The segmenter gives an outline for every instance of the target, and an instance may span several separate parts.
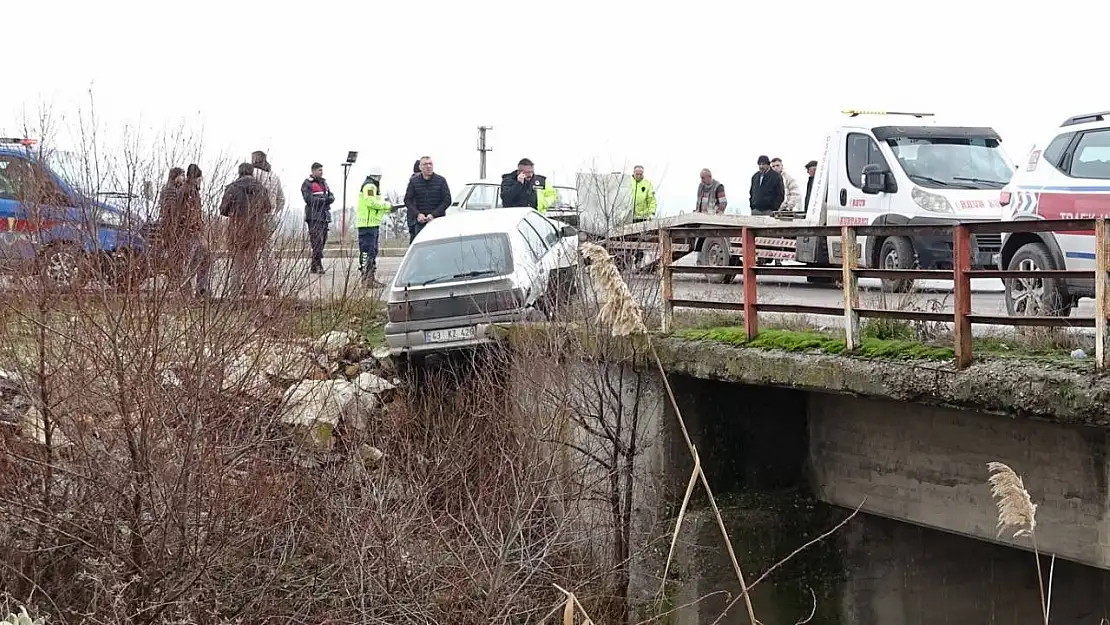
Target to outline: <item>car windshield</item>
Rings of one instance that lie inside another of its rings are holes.
[[[505,233],[495,233],[464,236],[418,242],[411,246],[397,274],[395,287],[416,286],[475,278],[505,275],[514,271],[510,243]]]
[[[901,167],[914,183],[924,187],[937,188],[998,189],[1008,183],[1013,174],[1013,168],[1003,153],[998,140],[994,138],[980,137],[898,137],[887,140]]]

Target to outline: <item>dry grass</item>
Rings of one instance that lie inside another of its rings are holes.
[[[989,462],[987,466],[990,474],[988,481],[998,509],[998,536],[1005,530],[1014,530],[1013,538],[1030,537],[1035,557],[1039,591],[1045,625],[1049,624],[1051,600],[1052,574],[1054,569],[1055,555],[1053,555],[1046,595],[1046,586],[1044,582],[1036,539],[1036,515],[1037,507],[1024,485],[1023,479],[1009,466],[1000,462]]]

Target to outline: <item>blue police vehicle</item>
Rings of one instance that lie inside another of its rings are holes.
[[[78,189],[75,183],[56,172],[35,148],[36,141],[24,138],[0,138],[0,267],[9,272],[29,268],[39,271],[49,286],[57,288],[77,288],[94,279],[116,286],[144,279],[149,271],[143,262],[146,246],[143,231],[146,226],[129,204],[132,198],[124,194],[101,194],[97,197]]]

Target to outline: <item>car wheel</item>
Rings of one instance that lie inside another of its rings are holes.
[[[713,237],[704,240],[698,254],[697,261],[699,265],[716,267],[733,266],[729,239],[722,237]],[[726,274],[707,274],[708,281],[726,284],[730,283],[735,279],[736,273],[728,273]]]
[[[1055,316],[1066,317],[1071,315],[1072,303],[1062,280],[1038,278],[1006,278],[1004,282],[1007,313],[1012,316]],[[1028,243],[1017,250],[1008,264],[1007,270],[1034,271],[1055,269],[1055,264],[1047,247],[1041,243]]]
[[[49,289],[67,290],[78,289],[86,283],[88,278],[87,258],[83,250],[79,246],[69,243],[52,243],[40,255],[41,276]]]
[[[913,269],[915,265],[915,253],[912,243],[906,237],[888,237],[883,242],[880,249],[878,266],[882,269],[893,270],[906,270]],[[914,283],[913,279],[882,279],[882,291],[902,293],[910,291]]]

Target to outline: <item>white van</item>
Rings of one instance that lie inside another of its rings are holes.
[[[388,318],[384,331],[392,355],[418,355],[472,347],[491,341],[488,332],[492,324],[548,318],[574,291],[578,268],[577,230],[572,226],[549,219],[530,208],[501,208],[478,211],[463,211],[437,219],[425,226],[407,250],[387,296]]]
[[[1005,208],[1003,219],[1007,221],[1104,218],[1110,216],[1110,111],[1072,116],[1050,132],[1031,149],[1026,163],[999,196]],[[1006,233],[998,262],[999,268],[1013,270],[1095,270],[1095,239],[1092,232]],[[1094,297],[1094,282],[1091,278],[1065,279],[1014,278],[1004,280],[1007,310],[1010,315],[1037,316],[1068,316],[1080,298]]]

